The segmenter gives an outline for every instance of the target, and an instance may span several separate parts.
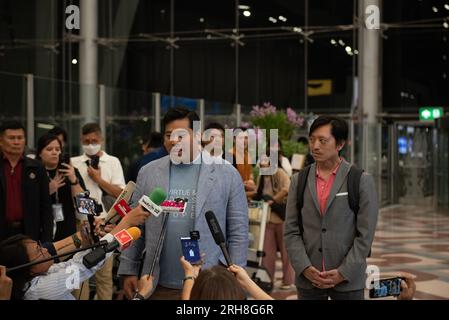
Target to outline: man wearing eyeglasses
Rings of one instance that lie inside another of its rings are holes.
[[[342,158],[340,154],[348,138],[348,126],[344,120],[336,117],[322,116],[314,121],[309,130],[309,144],[312,156],[316,162],[293,176],[287,202],[284,238],[289,257],[296,274],[296,283],[299,298],[307,300],[325,300],[330,299],[343,300],[364,299],[364,294],[366,262],[374,236],[378,212],[378,200],[372,176],[357,169]],[[348,201],[353,199],[353,193],[359,199],[356,207]],[[355,183],[359,192],[351,192]],[[352,172],[359,172],[358,176]]]

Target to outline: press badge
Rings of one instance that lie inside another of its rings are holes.
[[[52,204],[53,215],[55,223],[56,222],[60,222],[64,221],[64,217],[62,205],[61,203],[55,203],[57,204]]]

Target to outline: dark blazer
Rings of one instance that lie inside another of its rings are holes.
[[[39,161],[26,157],[25,156],[22,168],[22,200],[24,221],[24,233],[35,240],[40,240],[44,242],[52,241],[53,229],[53,217],[49,192],[49,182],[46,170]],[[6,213],[6,179],[4,169],[4,161],[0,158],[0,241],[6,237],[6,223],[5,219]]]

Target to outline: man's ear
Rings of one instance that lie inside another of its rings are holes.
[[[344,141],[342,141],[338,144],[337,145],[337,150],[340,151],[342,150],[346,143],[346,141],[342,140]]]

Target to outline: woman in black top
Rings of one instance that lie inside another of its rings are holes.
[[[56,135],[50,134],[46,134],[39,138],[36,154],[36,159],[40,160],[46,168],[49,178],[49,190],[52,202],[53,215],[56,226],[54,241],[58,241],[76,233],[76,217],[73,197],[78,193],[85,191],[85,186],[81,176],[78,170],[69,164],[64,163],[60,163],[62,148],[61,142]]]

